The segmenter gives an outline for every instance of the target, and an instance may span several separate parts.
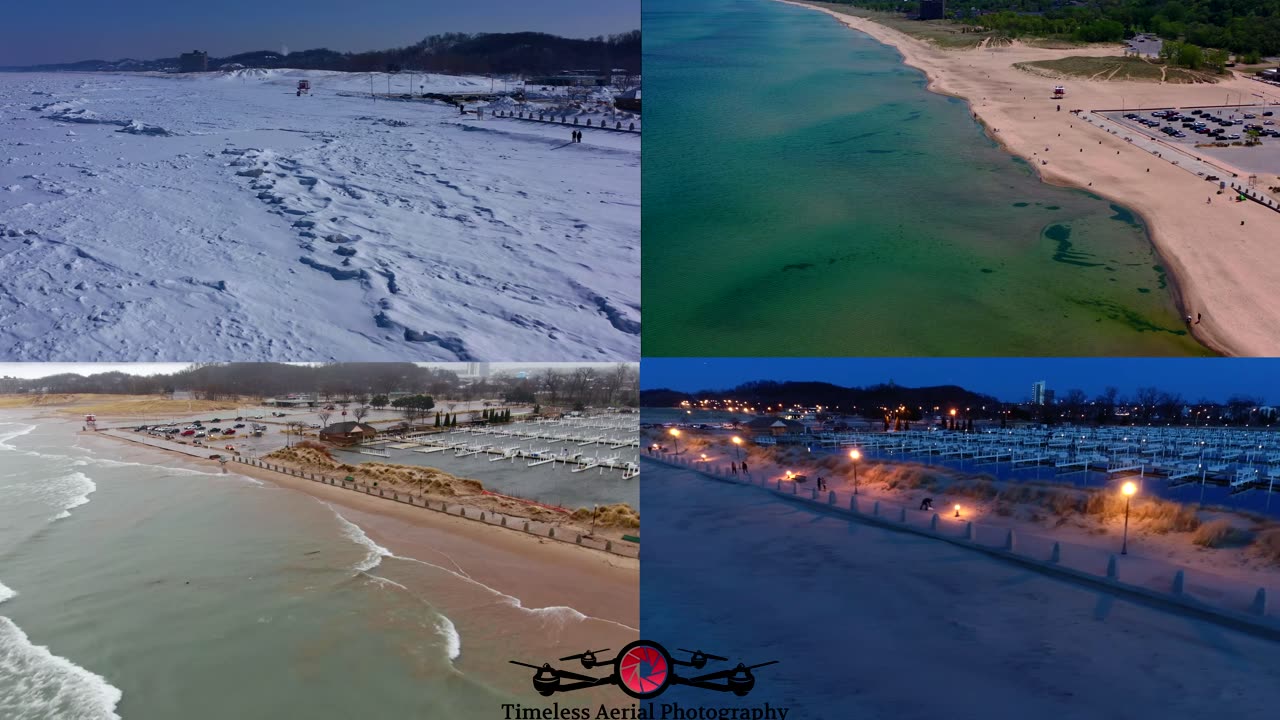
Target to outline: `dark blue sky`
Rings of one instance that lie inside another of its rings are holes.
[[[1150,386],[1181,394],[1186,400],[1224,400],[1232,394],[1248,394],[1272,403],[1280,402],[1280,359],[1214,358],[1174,359],[1086,358],[1054,359],[1016,358],[984,359],[894,358],[823,359],[644,359],[641,371],[642,389],[670,388],[678,390],[725,389],[750,380],[820,380],[846,386],[865,386],[891,381],[908,387],[953,384],[1015,402],[1030,398],[1032,382],[1043,380],[1059,394],[1078,387],[1092,398],[1108,386],[1116,386],[1123,397],[1139,387]]]
[[[570,37],[586,37],[623,32],[640,28],[640,0],[218,0],[192,3],[186,0],[128,0],[119,3],[100,0],[6,1],[0,25],[0,67],[96,59],[171,57],[192,49],[206,50],[215,57],[253,50],[278,50],[285,44],[292,51],[323,47],[341,51],[359,51],[409,45],[429,35],[450,32],[506,32],[534,30]]]

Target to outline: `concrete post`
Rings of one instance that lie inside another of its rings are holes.
[[[468,517],[467,516],[466,514],[466,510],[465,506],[460,509],[460,516],[464,518]]]
[[[1116,555],[1112,554],[1109,558],[1107,570],[1107,579],[1118,580],[1118,568]]]
[[[792,482],[794,483],[791,483],[792,488],[792,492],[793,496],[798,494],[798,483]]]
[[[780,479],[776,481],[776,490],[779,491],[781,490],[781,481]]]
[[[1255,614],[1261,616],[1266,615],[1266,592],[1265,588],[1260,587],[1257,591],[1253,602],[1250,607],[1250,611]]]
[[[1061,552],[1060,543],[1055,542],[1052,549],[1051,555],[1050,562],[1055,563],[1061,563]]]
[[[479,520],[483,522],[487,521],[486,520],[486,513],[482,511],[481,511],[479,516]]]
[[[857,496],[850,496],[849,510],[856,513],[859,512],[858,504],[858,500]]]
[[[836,505],[837,498],[835,491],[829,491],[828,504],[833,506]]]
[[[612,552],[613,548],[612,541],[606,541],[605,548],[606,552]]]
[[[1185,581],[1185,574],[1183,570],[1178,570],[1174,578],[1172,592],[1176,595],[1180,595],[1184,593]]]
[[[555,528],[553,527],[549,529],[548,537],[550,538],[554,538],[556,537],[555,532]]]
[[[817,496],[818,492],[817,488],[811,488],[811,500],[817,500]]]
[[[1012,552],[1015,550],[1015,535],[1014,530],[1010,529],[1007,534],[1005,545],[1005,550]]]
[[[972,541],[974,538],[974,527],[972,521],[966,523],[964,539]]]
[[[939,516],[936,512],[932,517],[930,523],[930,531],[937,531],[938,527],[939,520]]]
[[[523,524],[522,531],[528,533],[530,530],[530,524],[527,520]]]
[[[900,509],[900,514],[899,518],[900,522],[907,523],[907,512],[905,507]]]
[[[505,527],[507,527],[507,520],[506,516],[502,516],[500,522],[500,526]]]
[[[874,502],[872,514],[874,516],[880,516],[880,503],[878,500]]]

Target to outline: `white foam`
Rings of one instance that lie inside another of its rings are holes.
[[[442,613],[436,627],[444,635],[448,656],[451,662],[459,657],[461,650],[461,640],[460,635],[452,621]]]
[[[346,519],[330,503],[324,503],[338,518],[343,525],[345,534],[354,541],[370,549],[370,554],[353,569],[365,573],[379,565],[384,557],[421,564],[450,574],[461,580],[478,586],[497,596],[501,602],[536,616],[560,622],[572,621],[594,621],[612,624],[630,631],[638,633],[639,629],[615,621],[587,615],[573,608],[565,606],[554,606],[539,608],[526,608],[520,599],[478,581],[471,577],[450,557],[457,570],[448,568],[415,558],[396,555],[373,541],[359,526]]]
[[[115,710],[123,693],[100,676],[50,652],[47,647],[34,645],[22,630],[8,618],[0,617],[0,718],[55,718],[70,720],[120,720]]]
[[[368,556],[353,568],[357,572],[368,572],[379,565],[382,557],[394,557],[390,551],[374,542],[359,526],[351,522],[344,517],[330,503],[325,503],[334,513],[342,525],[346,536],[350,539],[368,549]]]
[[[8,441],[28,434],[36,429],[37,425],[24,425],[22,430],[0,432],[0,447],[12,450],[17,450],[17,448],[8,444]],[[14,423],[3,423],[3,425],[17,425]]]
[[[97,487],[93,480],[81,472],[74,472],[61,480],[72,485],[69,489],[76,494],[67,501],[60,513],[54,516],[54,520],[69,518],[71,510],[89,503],[89,495],[96,491]]]
[[[1,603],[16,596],[17,592],[6,586],[2,583],[0,583],[0,603]]]

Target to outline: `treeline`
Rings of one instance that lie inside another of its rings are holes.
[[[467,401],[486,398],[500,398],[513,403],[541,403],[554,406],[635,406],[638,402],[638,368],[633,364],[620,364],[604,369],[571,366],[543,369],[524,377],[503,373],[487,378],[461,378],[456,372],[436,367],[425,367],[410,363],[381,362],[375,363],[333,363],[317,365],[296,365],[277,363],[238,363],[196,364],[172,374],[141,376],[115,372],[88,375],[62,374],[36,379],[0,378],[0,393],[170,395],[183,391],[198,399],[266,398],[291,394],[315,394],[322,398],[351,398],[365,402],[374,397],[402,393]]]
[[[1008,36],[1054,37],[1089,42],[1118,41],[1144,31],[1202,48],[1217,48],[1241,55],[1246,62],[1257,62],[1258,56],[1280,54],[1280,0],[1117,0],[1102,2],[1096,0],[1077,5],[1057,0],[970,0],[947,8],[949,18],[991,29]],[[863,0],[836,0],[837,3],[891,12],[918,13],[918,2],[898,3]]]
[[[859,388],[816,382],[782,382],[762,381],[742,384],[730,390],[709,390],[687,393],[666,389],[645,390],[640,394],[643,407],[677,407],[686,401],[698,408],[704,399],[712,403],[730,399],[739,404],[747,403],[763,414],[770,405],[777,409],[795,406],[825,408],[818,418],[828,421],[850,416],[893,422],[916,422],[957,410],[957,422],[966,423],[971,420],[1108,425],[1189,425],[1270,426],[1277,420],[1276,410],[1265,405],[1264,397],[1238,394],[1221,401],[1202,399],[1190,401],[1178,393],[1144,386],[1125,396],[1113,386],[1092,397],[1080,389],[1070,389],[1039,406],[1030,402],[1011,403],[955,386],[908,388],[891,383]]]
[[[882,417],[886,408],[891,410],[903,406],[908,408],[993,407],[1001,405],[996,398],[955,386],[942,386],[911,388],[888,383],[864,387],[846,387],[824,382],[794,382],[752,381],[727,390],[704,390],[693,393],[683,393],[666,389],[645,390],[641,394],[641,405],[648,407],[673,407],[686,400],[696,406],[703,398],[711,401],[731,399],[740,403],[748,403],[762,412],[768,407],[788,407],[795,405],[806,407],[820,406],[865,417]]]
[[[456,74],[544,75],[570,69],[624,70],[633,75],[641,71],[641,32],[636,30],[616,35],[579,39],[532,32],[481,34],[450,33],[430,36],[408,47],[355,53],[346,53],[320,48],[298,51],[285,55],[271,51],[255,51],[207,60],[209,70],[243,68],[291,68],[359,72],[410,71]],[[160,71],[176,69],[180,64],[177,57],[154,60],[87,61],[4,69],[0,70],[79,71]]]

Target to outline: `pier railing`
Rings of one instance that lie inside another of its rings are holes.
[[[717,481],[753,486],[787,500],[884,528],[926,536],[1039,570],[1043,573],[1106,589],[1111,592],[1255,634],[1262,634],[1280,641],[1280,582],[1272,581],[1254,589],[1235,580],[1168,562],[1130,554],[1122,555],[1096,546],[1073,543],[1009,528],[976,523],[954,515],[946,508],[924,511],[846,491],[819,491],[815,487],[803,488],[798,483],[766,478],[763,473],[747,474],[734,473],[726,466],[671,454],[649,453],[643,459],[692,471]]]
[[[377,487],[357,481],[331,477],[318,473],[308,472],[295,468],[263,461],[259,459],[239,456],[230,459],[236,462],[314,482],[437,512],[543,538],[595,549],[624,557],[639,558],[639,545],[629,542],[608,540],[584,535],[573,530],[534,520],[507,515],[462,504],[438,501],[404,492]]]

